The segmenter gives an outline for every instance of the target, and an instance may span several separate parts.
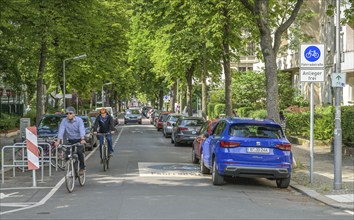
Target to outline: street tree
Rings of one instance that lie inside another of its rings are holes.
[[[265,65],[267,98],[267,105],[266,103],[268,117],[279,122],[279,110],[278,91],[277,68],[276,58],[280,47],[283,34],[295,20],[303,3],[303,0],[275,1],[269,0],[240,0],[247,10],[248,10],[253,14],[252,19],[258,28],[260,41],[260,45]]]

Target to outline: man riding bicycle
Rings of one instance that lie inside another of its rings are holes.
[[[77,151],[79,162],[80,169],[79,171],[79,175],[83,175],[83,174],[85,170],[85,164],[84,157],[83,153],[85,144],[85,134],[86,134],[83,121],[80,117],[76,117],[75,114],[75,110],[74,108],[70,106],[65,109],[66,114],[66,118],[63,119],[60,124],[58,135],[58,139],[56,143],[54,144],[58,145],[63,142],[63,137],[65,132],[66,133],[69,145],[70,144],[75,144],[80,143],[77,147]],[[70,152],[70,149],[67,149],[66,154],[67,156]]]
[[[115,129],[114,126],[114,122],[112,116],[110,116],[105,108],[101,108],[100,111],[100,115],[98,115],[95,121],[93,128],[94,134],[97,135],[97,130],[98,132],[99,133],[107,133],[106,137],[108,145],[109,158],[110,157],[112,157],[113,150],[112,145],[112,138],[111,134],[113,134]],[[99,145],[100,153],[101,163],[103,163],[102,156],[102,146],[104,142],[103,136],[99,135],[100,147]]]

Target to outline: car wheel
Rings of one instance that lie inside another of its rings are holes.
[[[127,124],[127,121],[124,121],[124,124]]]
[[[157,131],[160,131],[162,129],[158,128],[157,127]]]
[[[278,188],[288,188],[288,187],[290,183],[291,176],[290,176],[287,178],[276,179],[276,183]]]
[[[192,163],[197,164],[199,161],[196,156],[194,148],[194,145],[192,148]]]
[[[210,173],[210,169],[205,166],[204,162],[204,158],[203,153],[201,153],[200,166],[200,170],[202,174],[208,174]]]
[[[179,146],[181,144],[175,140],[174,142],[174,146]]]
[[[215,158],[214,158],[213,162],[212,173],[212,179],[213,185],[222,185],[224,182],[224,177],[218,173],[218,171]]]

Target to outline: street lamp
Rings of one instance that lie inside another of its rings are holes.
[[[104,92],[103,87],[106,85],[111,85],[112,83],[113,82],[109,82],[102,85],[102,87],[101,96],[102,94],[102,108],[104,105]]]
[[[66,102],[65,98],[66,92],[66,87],[65,70],[65,62],[70,60],[74,60],[86,58],[88,56],[85,54],[81,54],[83,55],[76,56],[72,58],[70,58],[64,59],[63,64],[63,102],[64,112],[66,108]]]

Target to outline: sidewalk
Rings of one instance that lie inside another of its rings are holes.
[[[292,147],[293,155],[296,161],[296,165],[293,166],[292,178],[290,183],[291,187],[315,199],[333,207],[354,210],[354,156],[343,155],[342,160],[342,190],[334,190],[334,156],[331,152],[330,146],[314,146],[313,182],[310,184],[310,149],[308,144],[298,145],[293,144]]]

